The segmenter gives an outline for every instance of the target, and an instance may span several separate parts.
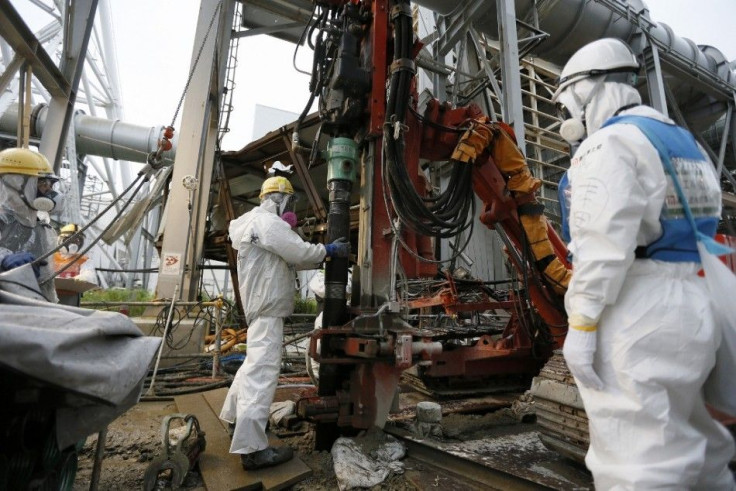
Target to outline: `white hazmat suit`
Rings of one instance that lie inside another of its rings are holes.
[[[281,361],[284,319],[293,313],[295,298],[295,268],[313,268],[326,257],[325,245],[305,243],[277,213],[277,204],[267,199],[259,206],[231,222],[229,232],[233,247],[238,251],[238,273],[241,297],[248,327],[246,360],[236,374],[219,417],[230,423],[237,422],[232,439],[230,453],[248,454],[266,449],[268,445],[265,429],[278,380]]]
[[[51,226],[39,220],[37,211],[27,205],[35,200],[37,189],[37,178],[19,174],[1,174],[0,179],[0,260],[11,254],[21,252],[29,252],[37,259],[55,247],[56,243],[56,235]],[[40,272],[38,279],[40,286],[40,293],[50,302],[58,302],[53,280],[47,281],[54,272],[53,257],[48,257],[45,263],[39,266]],[[18,194],[23,192],[25,196]]]
[[[600,128],[614,114],[643,116],[672,124],[671,120],[651,108],[642,105],[638,92],[632,86],[595,77],[578,82],[559,95],[559,101],[570,107],[577,101],[589,101],[583,109],[587,136],[574,155],[568,175],[571,189],[569,249],[573,257],[573,276],[564,300],[571,325],[564,352],[579,388],[589,420],[591,444],[585,462],[594,475],[596,489],[734,489],[734,482],[727,466],[734,453],[733,440],[725,428],[711,418],[704,403],[701,389],[715,363],[715,353],[721,341],[720,327],[715,324],[704,279],[696,274],[701,266],[696,262],[674,262],[635,257],[636,246],[647,246],[662,236],[663,205],[676,195],[654,146],[637,127],[623,123]],[[704,156],[703,176],[689,192],[712,204],[720,215],[720,188],[712,166]],[[591,327],[587,329],[573,330],[573,324]],[[592,365],[585,366],[586,354],[591,355]]]

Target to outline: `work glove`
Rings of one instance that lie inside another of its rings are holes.
[[[576,323],[570,322],[563,349],[563,354],[568,367],[575,379],[577,383],[587,388],[599,390],[603,388],[604,384],[594,370],[593,365],[593,361],[596,348],[597,330],[596,324],[592,322],[582,323]]]
[[[338,239],[337,239],[331,243],[325,245],[326,257],[333,258],[333,257],[342,258],[347,258],[350,253],[350,243],[343,237]]]
[[[0,271],[8,271],[32,262],[35,260],[35,256],[28,252],[20,252],[16,253],[13,253],[4,257],[0,263]],[[37,264],[33,264],[32,268],[37,279],[40,275],[40,269],[41,263]]]

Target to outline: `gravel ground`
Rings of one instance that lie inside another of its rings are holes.
[[[147,402],[136,405],[108,426],[105,448],[98,487],[99,490],[139,490],[143,489],[145,471],[151,462],[162,450],[161,435],[161,422],[165,416],[177,412],[176,405],[170,400],[160,402]],[[89,489],[97,443],[97,434],[88,438],[79,456],[79,465],[73,491],[81,491]],[[184,483],[184,489],[205,489],[198,472],[189,472]]]
[[[161,434],[161,422],[165,416],[178,412],[174,401],[141,402],[109,425],[98,489],[103,490],[143,490],[144,474],[150,463],[162,451]],[[301,422],[297,427],[286,430],[274,429],[275,433],[288,445],[295,449],[299,456],[313,471],[313,476],[291,488],[297,491],[336,490],[338,486],[331,454],[325,451],[314,451],[314,431],[311,423]],[[513,424],[513,416],[505,409],[481,415],[470,415],[455,414],[444,417],[442,425],[445,435],[453,439],[473,438],[500,425]],[[97,441],[96,435],[88,438],[80,455],[79,464],[74,491],[89,490]],[[406,458],[407,473],[392,474],[382,484],[375,486],[371,490],[408,491],[418,489],[407,476],[413,472],[421,472],[421,467]],[[182,489],[204,491],[202,479],[196,468],[186,476]],[[402,411],[397,417],[409,423],[416,403],[415,396],[407,398],[407,404],[402,404]],[[297,397],[304,391],[294,389],[288,398]],[[158,489],[165,489],[161,483]],[[283,400],[288,397],[276,397]]]
[[[138,404],[109,425],[98,489],[116,491],[143,490],[144,474],[151,461],[161,452],[161,421],[167,415],[177,412],[176,406],[171,400],[166,402],[146,402]],[[296,491],[317,491],[338,489],[337,481],[334,471],[331,453],[324,451],[314,451],[314,432],[311,424],[303,422],[300,429],[291,432],[293,436],[283,437],[283,441],[294,448],[298,455],[313,471],[313,475],[306,480],[295,485],[292,489]],[[88,438],[79,456],[79,466],[73,491],[89,490],[97,442],[97,435]],[[383,484],[372,488],[375,491],[384,490],[407,491],[417,489],[402,475],[392,475]],[[181,489],[204,491],[203,481],[196,469],[188,474]]]

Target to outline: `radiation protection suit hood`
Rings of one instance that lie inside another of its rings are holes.
[[[248,327],[246,360],[236,374],[220,414],[220,419],[236,424],[229,452],[245,454],[265,449],[268,445],[265,429],[278,380],[281,362],[284,318],[293,313],[296,292],[295,277],[295,268],[315,268],[325,257],[325,247],[321,244],[311,244],[302,240],[276,213],[277,204],[269,200],[264,200],[261,205],[246,213],[231,223],[229,230],[232,245],[238,252],[238,274],[241,297]]]
[[[22,252],[28,252],[38,258],[56,246],[56,235],[53,229],[48,225],[39,221],[37,217],[38,212],[26,205],[35,199],[37,191],[37,178],[18,174],[2,174],[0,178],[0,260],[13,253]],[[40,265],[40,275],[38,279],[40,286],[40,293],[49,301],[54,303],[58,302],[53,280],[45,282],[54,272],[53,258],[49,257],[44,265]],[[22,198],[19,192],[25,194]]]
[[[579,140],[594,133],[611,117],[621,108],[630,107],[641,104],[641,98],[637,90],[632,86],[617,82],[605,81],[605,76],[598,76],[579,81],[569,86],[556,97],[555,101],[565,106],[568,110],[573,119],[577,120],[583,124],[585,132],[577,139],[570,139],[561,133],[563,137],[571,143],[577,144]]]
[[[0,176],[0,213],[5,214],[12,214],[19,223],[27,227],[31,228],[35,226],[36,222],[37,211],[26,204],[31,203],[36,198],[37,190],[37,178],[35,177],[18,174],[4,174]]]
[[[715,363],[715,351],[721,341],[720,329],[714,322],[703,278],[697,277],[698,263],[635,259],[635,248],[653,243],[662,233],[660,218],[665,198],[673,193],[656,150],[643,133],[632,125],[616,124],[601,129],[601,125],[623,107],[640,101],[634,89],[624,84],[607,83],[584,109],[588,135],[573,156],[568,174],[571,187],[570,229],[571,241],[568,247],[573,256],[573,276],[564,300],[569,317],[582,316],[598,326],[593,368],[603,382],[602,391],[579,386],[590,421],[591,446],[585,460],[594,475],[597,489],[733,489],[734,484],[727,465],[734,453],[733,441],[727,431],[710,417],[702,400],[701,387]],[[619,114],[644,116],[669,123],[673,122],[648,106],[636,106]],[[720,204],[720,190],[712,165],[704,177],[708,190]]]

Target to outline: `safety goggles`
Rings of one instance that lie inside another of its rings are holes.
[[[561,103],[557,103],[556,106],[557,117],[562,121],[569,120],[567,119],[572,119],[572,115],[569,110],[565,105]]]

